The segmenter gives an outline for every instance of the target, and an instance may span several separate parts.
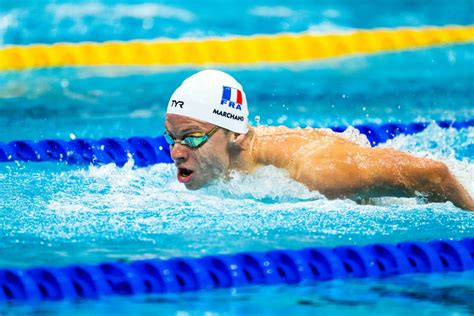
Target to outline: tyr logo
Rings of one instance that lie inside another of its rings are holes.
[[[171,107],[176,107],[180,106],[178,107],[183,108],[184,102],[182,101],[172,100]]]

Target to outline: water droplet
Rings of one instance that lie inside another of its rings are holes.
[[[284,115],[280,117],[279,117],[277,121],[278,124],[282,124],[289,118],[285,115]]]
[[[260,124],[260,118],[261,120],[260,116],[255,116],[254,121],[255,119],[256,125],[257,126],[261,125]]]

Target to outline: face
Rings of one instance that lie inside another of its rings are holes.
[[[191,148],[178,143],[170,146],[171,156],[175,163],[178,169],[177,174],[178,181],[185,184],[187,189],[195,190],[201,188],[213,180],[223,176],[227,173],[230,165],[230,158],[228,149],[229,141],[229,134],[222,129],[218,129],[216,133],[209,138],[203,145],[197,148]],[[174,139],[180,140],[190,134],[197,133],[209,133],[215,126],[211,124],[180,115],[172,114],[166,114],[165,127]]]

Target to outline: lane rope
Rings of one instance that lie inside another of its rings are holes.
[[[92,265],[77,264],[64,267],[38,267],[26,269],[9,268],[0,270],[0,301],[51,301],[86,299],[97,299],[105,296],[116,295],[126,296],[142,294],[184,292],[256,285],[294,284],[350,278],[376,278],[415,273],[432,273],[474,270],[474,238],[467,238],[459,241],[451,240],[439,240],[428,242],[403,242],[395,245],[386,243],[363,246],[341,246],[333,248],[310,248],[299,250],[274,250],[266,252],[243,252],[234,254],[205,256],[201,258],[174,258],[166,260],[153,260],[133,261],[128,263],[118,262],[108,262]]]
[[[474,25],[459,26],[354,30],[350,32],[333,34],[312,34],[308,33],[242,36],[218,38],[140,41],[120,41],[40,44],[17,46],[13,45],[0,48],[0,71],[19,70],[42,67],[89,66],[172,66],[235,65],[265,63],[298,62],[337,57],[354,54],[366,54],[419,48],[438,45],[465,43],[474,41]]]
[[[98,140],[88,139],[76,139],[68,141],[57,139],[50,139],[37,141],[27,140],[17,140],[6,143],[0,142],[0,162],[27,161],[35,162],[56,161],[65,162],[69,164],[93,164],[97,165],[114,163],[118,166],[122,166],[132,158],[136,167],[144,167],[159,163],[171,163],[169,147],[162,135],[158,137],[132,137],[127,139],[115,137],[111,138],[102,138]],[[403,134],[408,135],[422,132],[430,123],[415,122],[407,124],[397,123],[390,123],[378,125],[372,124],[355,125],[354,127],[367,137],[372,147]],[[474,126],[474,119],[463,121],[440,121],[436,122],[441,128],[449,128],[460,129]],[[337,132],[343,132],[348,126],[337,126],[330,128]]]

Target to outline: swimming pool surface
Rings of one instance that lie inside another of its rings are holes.
[[[313,246],[362,245],[375,242],[423,241],[474,236],[474,214],[456,208],[450,203],[427,204],[419,199],[379,199],[372,201],[375,205],[360,205],[348,200],[329,201],[288,178],[279,170],[266,166],[253,175],[235,174],[230,182],[214,184],[200,191],[190,192],[177,182],[173,165],[164,164],[138,169],[130,162],[121,169],[113,165],[84,167],[50,163],[1,163],[0,171],[0,267],[61,266],[66,264],[212,254],[281,248],[296,249]],[[262,124],[296,127],[344,125],[367,123],[403,122],[474,118],[474,48],[472,43],[374,55],[361,55],[310,63],[219,68],[235,76],[243,84],[249,103],[251,124],[258,115]],[[166,2],[144,4],[132,1],[115,4],[111,1],[76,3],[62,1],[49,3],[4,1],[0,6],[0,45],[14,44],[140,39],[220,36],[278,32],[331,31],[363,28],[474,23],[473,1],[398,2],[380,1],[374,10],[372,2],[356,6],[351,2],[318,2],[300,1],[284,6],[268,1],[229,2],[229,6],[240,4],[244,23],[240,23],[230,7],[222,7],[222,15],[213,14],[208,0],[201,5]],[[81,68],[44,69],[0,73],[0,142],[22,139],[126,137],[162,134],[166,102],[179,83],[199,68],[145,68]],[[343,280],[300,286],[254,287],[182,294],[107,299],[99,301],[0,306],[0,314],[32,313],[65,314],[154,314],[158,311],[183,315],[220,314],[403,314],[417,310],[423,315],[469,315],[474,313],[474,273],[464,272],[435,275],[410,275],[377,280]],[[420,156],[443,160],[469,191],[474,196],[474,128],[461,130],[445,129],[432,125],[420,134],[398,137],[386,145]]]

